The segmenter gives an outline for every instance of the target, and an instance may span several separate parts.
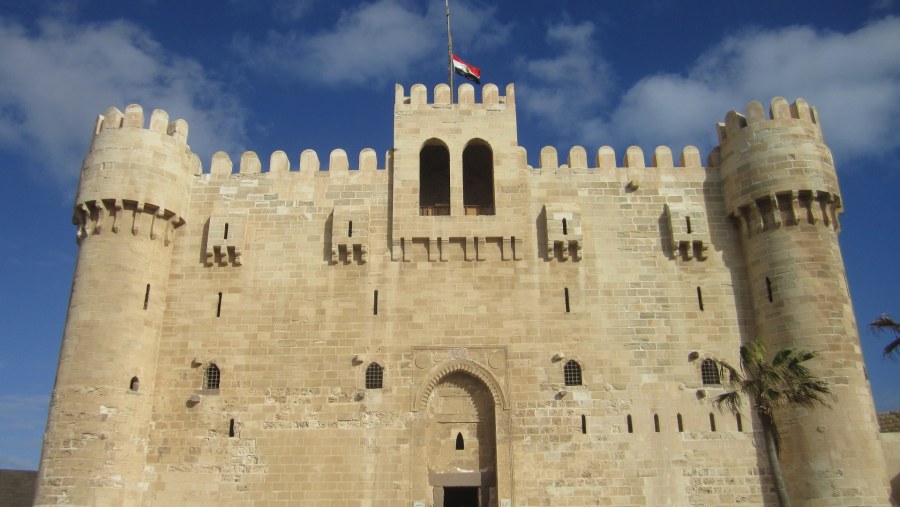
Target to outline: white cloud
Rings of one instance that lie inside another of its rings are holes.
[[[851,33],[819,31],[809,27],[797,26],[773,30],[750,30],[728,37],[702,55],[682,73],[653,75],[643,78],[626,90],[617,104],[608,112],[603,110],[600,94],[609,92],[608,73],[601,66],[585,72],[589,61],[603,61],[599,49],[590,43],[589,33],[574,39],[587,41],[564,45],[561,54],[538,67],[530,66],[528,83],[536,82],[541,93],[536,102],[527,96],[523,99],[529,113],[542,116],[558,128],[568,142],[598,144],[597,132],[608,136],[598,142],[623,147],[639,141],[671,145],[675,150],[689,143],[707,150],[715,144],[714,123],[722,120],[729,109],[742,110],[748,100],[762,100],[766,105],[773,96],[784,96],[790,101],[802,96],[820,110],[826,139],[839,158],[851,158],[900,148],[900,18],[890,17],[871,23]],[[567,79],[554,83],[537,77],[548,69],[563,68],[566,62],[583,71],[566,73]],[[568,116],[551,115],[554,107],[558,107]]]
[[[768,31],[748,31],[728,38],[698,59],[685,75],[662,75],[645,78],[630,89],[612,118],[614,130],[630,141],[640,136],[668,136],[671,142],[688,142],[690,136],[710,139],[710,121],[720,121],[728,109],[741,109],[748,100],[757,99],[765,103],[774,96],[783,96],[791,100],[801,96],[822,111],[823,128],[829,143],[836,152],[848,157],[863,155],[875,150],[900,146],[897,115],[900,111],[900,18],[886,18],[848,34],[816,31],[808,27],[792,27]],[[652,119],[641,125],[640,118]],[[674,125],[682,125],[681,129],[670,129]]]
[[[130,103],[140,103],[148,113],[155,108],[167,109],[172,119],[188,118],[192,127],[189,142],[205,161],[214,150],[234,148],[243,138],[243,113],[237,100],[207,75],[197,62],[169,54],[144,31],[127,22],[79,25],[56,20],[43,20],[33,34],[18,24],[0,19],[0,65],[4,70],[0,75],[0,148],[27,154],[30,163],[45,168],[47,176],[68,189],[78,175],[80,161],[87,147],[93,126],[92,118],[112,105],[121,109]]]
[[[274,16],[277,20],[295,21],[302,18],[314,5],[317,0],[278,0],[274,2],[272,7]]]
[[[333,27],[310,35],[297,32],[270,32],[266,41],[261,43],[245,37],[238,40],[237,47],[249,65],[311,83],[330,85],[382,85],[387,82],[401,80],[409,75],[410,71],[429,61],[441,62],[442,44],[446,44],[446,20],[442,3],[432,2],[426,12],[419,11],[417,3],[400,0],[376,0],[342,12]],[[458,2],[454,6],[454,19],[467,22],[454,35],[454,39],[467,44],[468,49],[489,49],[505,42],[509,35],[509,27],[495,20],[495,8],[477,8],[467,3]],[[476,37],[482,30],[484,35]]]
[[[546,37],[549,45],[558,49],[559,53],[553,57],[538,59],[518,59],[517,66],[523,74],[518,95],[526,113],[540,118],[559,133],[562,138],[597,139],[605,133],[605,125],[595,117],[597,112],[605,107],[613,87],[614,75],[594,40],[595,27],[590,21],[576,24],[564,23],[549,26]]]

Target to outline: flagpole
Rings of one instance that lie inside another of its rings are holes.
[[[449,0],[445,0],[447,22],[448,38],[449,78],[449,82],[451,98],[451,104],[453,101],[453,96],[454,92],[453,87],[453,62],[452,39],[450,28],[450,15]]]

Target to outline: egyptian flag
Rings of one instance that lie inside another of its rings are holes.
[[[453,67],[456,73],[478,84],[482,84],[480,78],[481,74],[480,69],[468,64],[454,54],[453,53],[452,58]]]

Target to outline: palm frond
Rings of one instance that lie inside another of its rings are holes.
[[[734,390],[719,395],[713,399],[713,404],[719,412],[723,412],[726,410],[737,415],[741,413],[741,406],[743,402],[743,394],[738,390]]]
[[[900,357],[900,336],[887,345],[884,349],[883,353],[885,357],[895,358]]]
[[[878,335],[888,333],[893,333],[895,337],[884,349],[883,353],[885,357],[894,358],[900,357],[900,322],[896,321],[886,314],[882,314],[880,317],[869,323],[869,329],[872,334]]]
[[[868,324],[870,332],[874,334],[879,334],[887,332],[889,330],[895,333],[900,333],[900,323],[894,320],[887,314],[883,314]]]

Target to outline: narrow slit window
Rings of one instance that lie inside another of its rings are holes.
[[[567,220],[568,219],[564,218],[562,220],[562,227],[563,235],[567,235]]]
[[[378,290],[375,290],[373,296],[373,315],[378,315]]]
[[[701,364],[701,379],[703,385],[717,385],[721,384],[719,369],[716,363],[711,359],[704,359]]]
[[[348,237],[351,238],[352,238],[353,230],[353,225],[352,220],[350,221],[348,221]]]
[[[709,413],[709,415],[710,431],[715,432],[716,432],[716,426],[715,417],[713,413]]]
[[[696,290],[697,291],[698,305],[699,309],[704,312],[704,306],[702,293],[702,289],[698,286]]]
[[[226,222],[224,225],[224,230],[223,239],[227,240],[228,238],[229,228],[229,224]]]
[[[577,386],[582,385],[582,372],[580,364],[573,360],[569,360],[564,367],[564,382],[566,386]]]
[[[570,308],[569,289],[565,287],[564,291],[565,307],[565,311],[566,313],[570,313]]]
[[[686,225],[687,233],[689,234],[693,233],[692,232],[691,220],[689,216],[684,218],[686,219]]]
[[[743,432],[743,426],[742,417],[740,413],[736,413],[738,414],[735,414],[736,420],[736,427],[738,432]]]
[[[207,390],[217,390],[220,388],[221,374],[220,370],[215,363],[210,363],[205,371],[203,388]]]
[[[150,292],[150,288],[151,288],[150,284],[147,284],[146,287],[145,291],[145,295],[143,305],[143,309],[146,310],[148,309]]]
[[[678,432],[682,432],[684,431],[683,420],[681,413],[677,414],[677,424]]]
[[[455,449],[459,451],[464,450],[464,439],[461,433],[461,432],[457,434],[456,438]]]
[[[765,279],[767,294],[768,300],[769,302],[773,302],[773,291],[772,284],[769,277],[766,277]]]
[[[629,433],[633,433],[633,430],[632,417],[629,413],[626,417],[626,421],[627,431]]]
[[[229,423],[229,437],[234,437],[235,435],[235,420],[232,418]]]
[[[654,428],[656,433],[660,432],[660,423],[658,414],[654,414]]]
[[[587,434],[587,422],[586,415],[582,414],[581,417],[581,428],[582,434]]]
[[[222,296],[222,292],[218,292],[218,299],[216,312],[216,316],[217,318],[221,316]]]
[[[365,374],[365,385],[366,389],[381,389],[383,386],[383,368],[380,364],[372,362],[367,368]]]
[[[137,376],[133,376],[130,381],[129,386],[130,391],[134,392],[138,392],[139,390],[139,380]]]

